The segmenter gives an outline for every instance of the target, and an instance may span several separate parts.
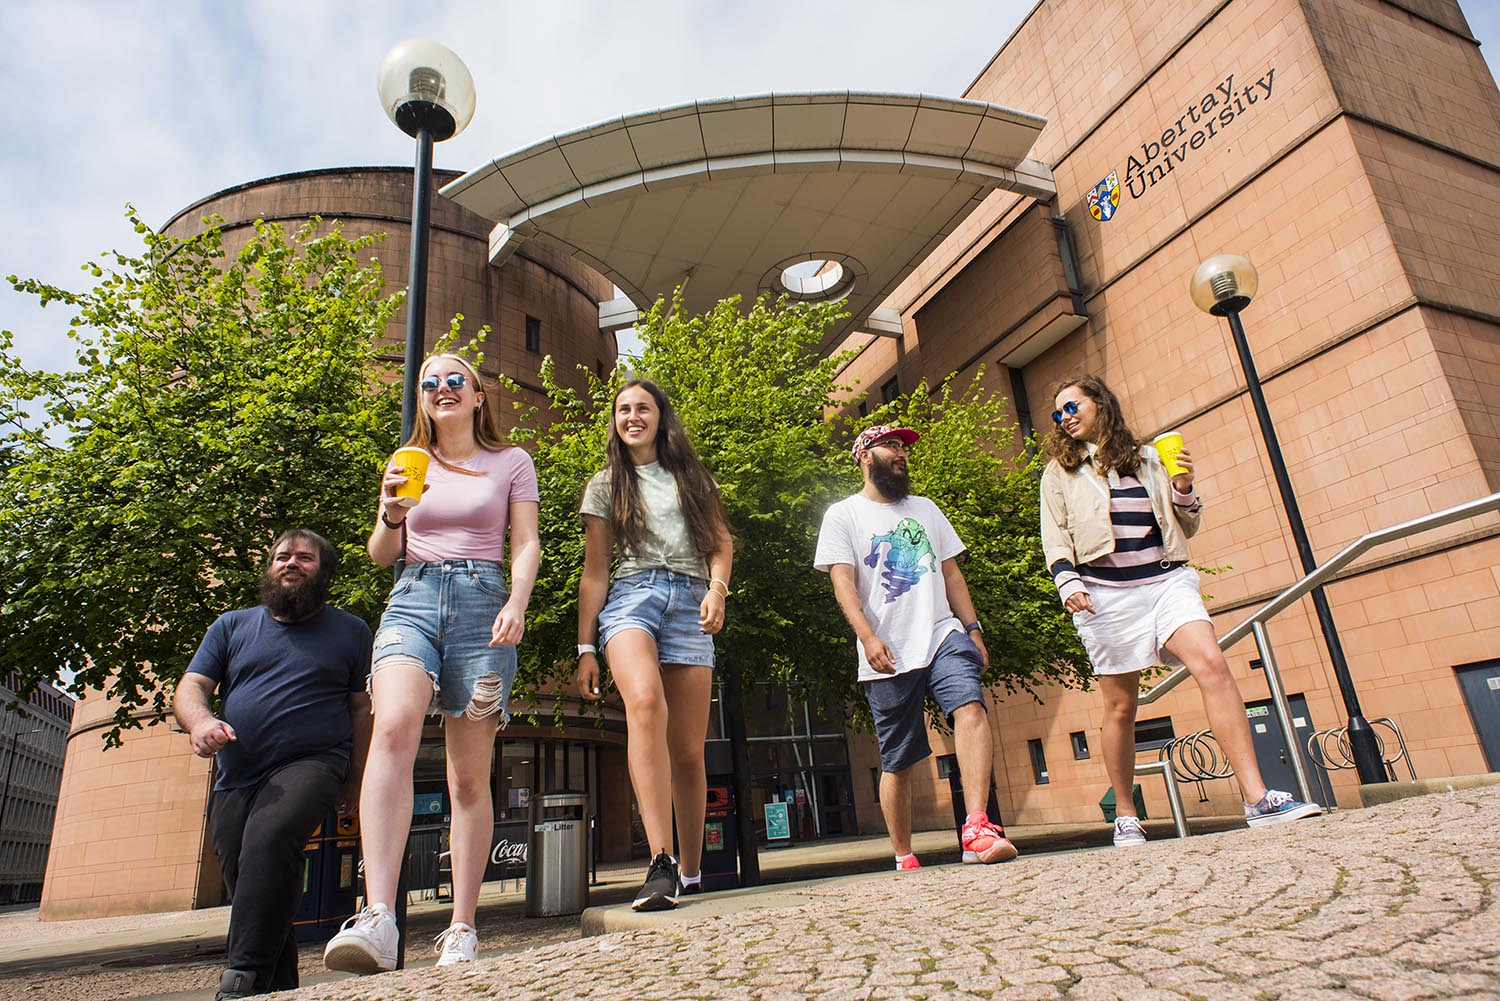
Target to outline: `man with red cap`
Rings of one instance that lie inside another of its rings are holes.
[[[910,769],[931,754],[924,717],[926,695],[932,695],[952,727],[967,816],[960,838],[964,863],[1004,862],[1015,858],[1018,852],[985,811],[992,770],[992,741],[980,678],[989,663],[980,625],[957,556],[966,550],[947,519],[930,499],[911,495],[906,454],[920,436],[913,430],[879,425],[861,432],[851,451],[863,474],[863,490],[829,507],[822,524],[815,556],[815,568],[830,574],[836,598],[857,639],[859,674],[874,718],[881,759],[880,802],[899,870],[921,868],[911,849]]]

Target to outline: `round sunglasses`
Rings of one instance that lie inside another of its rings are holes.
[[[452,391],[459,391],[468,383],[465,375],[461,373],[451,373],[441,380],[435,375],[426,376],[420,382],[420,387],[424,392],[431,393],[437,391],[442,384]]]
[[[1079,405],[1077,401],[1069,401],[1064,404],[1060,410],[1057,410],[1052,413],[1052,418],[1057,425],[1061,425],[1064,415],[1075,416],[1079,410]]]

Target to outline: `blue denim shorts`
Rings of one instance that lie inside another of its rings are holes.
[[[874,718],[882,772],[900,772],[931,754],[925,719],[926,695],[931,694],[951,726],[953,713],[958,709],[973,702],[985,704],[980,678],[984,665],[978,649],[965,633],[954,630],[942,642],[931,664],[926,667],[866,682],[864,690]]]
[[[700,607],[707,593],[707,582],[698,578],[662,569],[653,569],[614,580],[599,618],[600,647],[604,648],[618,634],[629,629],[640,629],[651,635],[657,643],[660,663],[714,666],[713,638],[702,631],[699,623]]]
[[[478,691],[486,708],[469,715],[489,715],[498,711],[502,724],[509,720],[508,701],[517,669],[517,652],[514,646],[490,647],[493,623],[509,596],[501,566],[493,561],[449,560],[408,565],[392,590],[373,642],[373,673],[380,670],[385,659],[396,655],[417,658],[433,681],[434,691],[429,711],[456,717],[464,715]]]

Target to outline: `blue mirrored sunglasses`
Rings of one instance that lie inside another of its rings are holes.
[[[451,373],[441,380],[435,375],[430,375],[420,380],[420,388],[426,393],[436,392],[441,384],[446,384],[447,388],[454,391],[461,390],[467,383],[466,375],[460,373]]]
[[[1061,409],[1053,412],[1052,417],[1056,425],[1061,425],[1064,415],[1074,416],[1078,413],[1079,405],[1076,401],[1068,401],[1063,405]]]

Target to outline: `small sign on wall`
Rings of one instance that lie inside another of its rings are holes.
[[[790,840],[790,830],[788,804],[780,802],[765,803],[766,834],[769,841],[783,840]]]

